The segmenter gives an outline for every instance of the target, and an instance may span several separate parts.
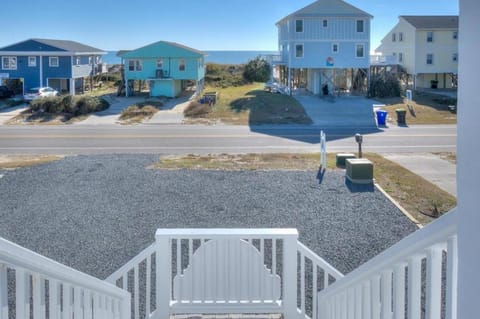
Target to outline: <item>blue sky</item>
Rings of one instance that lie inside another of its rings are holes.
[[[57,0],[40,1],[36,0],[2,0],[1,11],[9,14],[2,14],[2,25],[0,29],[0,48],[33,37],[75,40],[104,50],[133,49],[160,40],[175,41],[202,50],[277,50],[277,31],[274,23],[283,17],[313,2],[313,0],[210,0],[138,0],[134,1],[116,0],[83,0],[79,1]],[[458,1],[454,0],[350,0],[349,3],[373,15],[372,26],[372,48],[377,47],[381,39],[396,23],[399,15],[458,15]]]

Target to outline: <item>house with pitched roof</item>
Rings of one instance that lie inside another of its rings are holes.
[[[375,51],[383,56],[392,57],[395,62],[403,67],[413,83],[414,88],[451,88],[457,86],[458,63],[458,39],[459,21],[458,16],[400,16],[398,22],[393,28],[382,40],[380,45]]]
[[[78,42],[67,40],[39,39],[30,39],[1,48],[0,53],[1,62],[0,69],[0,82],[18,82],[23,92],[16,92],[18,95],[32,88],[45,86],[49,86],[60,92],[67,92],[73,95],[84,88],[85,78],[90,76],[94,73],[101,60],[102,55],[107,54],[104,51]]]
[[[282,84],[290,88],[305,88],[314,94],[323,94],[327,92],[366,93],[368,84],[370,62],[369,58],[370,44],[370,21],[373,17],[369,14],[341,0],[319,0],[285,17],[276,23],[278,30],[278,40],[280,55],[280,61],[276,62],[280,70],[280,80]]]
[[[188,83],[192,81],[195,83],[197,91],[201,90],[204,81],[205,71],[204,53],[200,51],[177,43],[164,41],[160,41],[131,51],[123,51],[120,55],[123,61],[124,69],[124,75],[126,86],[126,96],[132,95],[133,86],[132,81],[147,81],[149,89],[150,96],[155,97],[161,96],[170,97],[176,97],[186,88]]]

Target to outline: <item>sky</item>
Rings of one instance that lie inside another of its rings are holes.
[[[0,48],[18,42],[31,38],[42,38],[72,40],[105,50],[134,49],[161,40],[177,42],[201,50],[277,50],[277,30],[275,23],[289,14],[313,2],[313,0],[171,0],[83,0],[79,1],[61,0],[1,0],[0,11],[9,14],[2,14],[2,23],[0,27]],[[458,15],[458,0],[348,0],[349,3],[374,16],[372,23],[371,46],[374,50],[388,31],[397,23],[399,15]]]

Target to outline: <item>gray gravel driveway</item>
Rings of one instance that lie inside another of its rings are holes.
[[[154,241],[156,228],[190,227],[221,228],[246,227],[294,227],[299,230],[300,240],[342,272],[348,272],[415,230],[415,225],[411,222],[377,190],[351,191],[344,182],[343,172],[327,171],[320,184],[316,171],[246,171],[240,172],[173,170],[153,170],[145,168],[157,160],[159,156],[147,155],[102,155],[69,157],[57,162],[11,171],[0,171],[4,176],[0,180],[0,236],[80,270],[104,279]]]

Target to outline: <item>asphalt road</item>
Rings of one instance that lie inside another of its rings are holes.
[[[240,126],[218,125],[213,126],[185,125],[140,125],[134,126],[102,125],[83,125],[81,126],[0,126],[0,154],[97,154],[120,153],[166,153],[170,154],[207,153],[283,152],[314,152],[319,150],[319,133],[322,128],[318,126]],[[357,146],[353,137],[356,133],[364,133],[363,150],[380,153],[456,152],[456,125],[421,126],[401,127],[393,126],[389,128],[375,129],[368,128],[360,129],[353,129],[346,127],[326,128],[327,140],[327,151],[333,152],[346,151],[355,151]]]

